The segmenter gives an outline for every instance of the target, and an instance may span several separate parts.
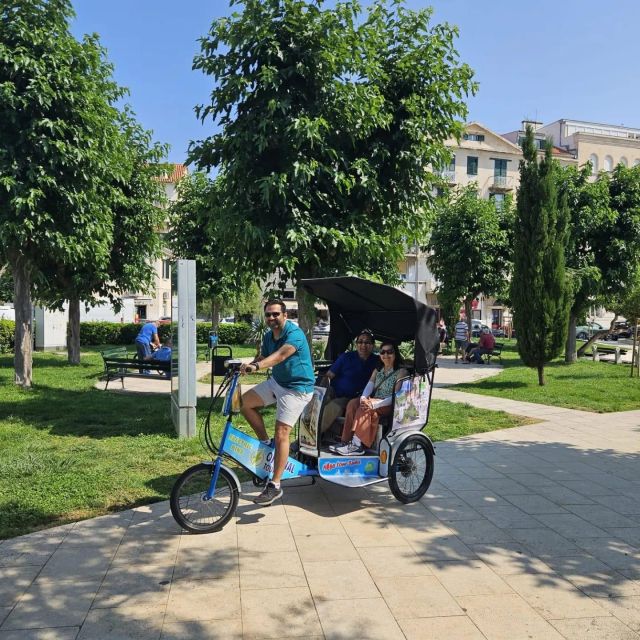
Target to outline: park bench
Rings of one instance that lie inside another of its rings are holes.
[[[491,357],[497,357],[502,364],[501,353],[505,343],[500,343],[496,342],[492,351],[489,353],[483,355],[483,359],[485,360],[486,364],[491,364]]]
[[[595,344],[597,345],[592,345],[592,357],[594,361],[598,361],[600,359],[600,355],[615,355],[615,363],[618,364],[622,356],[626,354],[629,349],[623,347]]]
[[[105,390],[106,391],[111,380],[120,379],[124,390],[124,377],[149,379],[153,373],[157,374],[154,379],[165,380],[170,380],[171,363],[169,362],[154,362],[148,361],[142,362],[135,357],[128,357],[126,347],[117,349],[107,350],[101,352],[103,358],[104,368],[104,378],[106,379]],[[148,374],[140,373],[140,368],[152,372]]]

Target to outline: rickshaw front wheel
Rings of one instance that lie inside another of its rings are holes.
[[[238,488],[231,474],[224,467],[220,468],[213,498],[207,498],[214,468],[213,464],[201,463],[186,470],[178,479],[173,487],[170,499],[170,506],[173,517],[181,527],[192,533],[210,533],[220,530],[231,518],[235,512],[239,499]]]
[[[432,479],[434,470],[434,458],[433,453],[426,439],[416,434],[408,437],[401,443],[389,471],[389,485],[392,493],[396,499],[403,503],[409,503],[419,500],[427,491]]]

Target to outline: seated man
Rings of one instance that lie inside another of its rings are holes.
[[[170,369],[170,365],[172,354],[172,342],[170,337],[164,340],[163,346],[158,349],[149,356],[143,358],[147,361],[159,364],[167,364],[167,371],[163,374],[169,377],[171,376]],[[162,376],[163,372],[157,372]]]
[[[479,364],[484,364],[482,357],[484,355],[492,352],[495,346],[495,339],[489,329],[485,327],[482,331],[478,345],[469,353],[469,361]]]
[[[364,330],[356,337],[356,351],[347,352],[340,355],[330,368],[321,382],[325,383],[330,381],[333,398],[326,403],[322,414],[321,433],[325,433],[339,416],[343,415],[349,400],[360,395],[380,360],[373,354],[374,342],[373,334],[369,330]]]

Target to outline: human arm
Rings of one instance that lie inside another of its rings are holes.
[[[296,352],[296,348],[293,345],[285,344],[273,353],[266,357],[261,356],[251,363],[243,364],[240,369],[241,373],[253,373],[259,369],[263,369],[273,367],[290,357]]]
[[[152,343],[156,348],[160,348],[161,345],[157,331],[153,333],[151,344]]]
[[[364,408],[373,409],[373,399],[370,397],[374,390],[375,379],[377,374],[377,370],[374,370],[371,375],[369,380],[367,384],[363,390],[360,397],[360,406]]]
[[[372,399],[373,404],[372,409],[378,409],[387,406],[391,406],[393,398],[393,393],[384,398],[380,399]],[[397,391],[399,390],[402,384],[402,380],[408,376],[408,370],[402,368],[397,371],[396,378],[396,382],[394,386],[394,390]]]

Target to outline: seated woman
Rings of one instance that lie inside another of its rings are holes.
[[[402,368],[402,358],[396,345],[387,341],[381,344],[380,353],[381,366],[372,375],[360,398],[354,398],[347,405],[342,436],[342,441],[347,444],[333,448],[333,451],[341,455],[363,455],[366,447],[371,447],[376,437],[380,416],[390,415],[392,407],[392,397],[398,381],[407,375],[406,369]]]

